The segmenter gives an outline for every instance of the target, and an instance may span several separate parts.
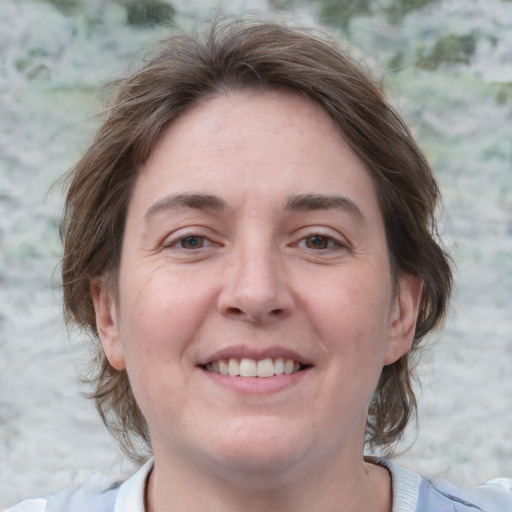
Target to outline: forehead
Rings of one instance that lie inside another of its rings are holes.
[[[375,196],[372,179],[364,166],[341,135],[328,115],[319,105],[296,93],[277,91],[258,91],[250,90],[220,95],[201,101],[175,120],[161,137],[140,173],[138,187],[151,188],[154,195],[189,193],[195,191],[215,194],[236,192],[240,202],[248,201],[253,196],[265,196],[270,204],[273,196],[286,193],[288,196],[302,194],[333,194],[352,190],[356,195],[364,189],[366,193]]]
[[[195,103],[173,122],[160,138],[151,156],[155,154],[163,144],[196,154],[201,150],[218,149],[222,143],[226,151],[238,149],[246,151],[251,148],[247,143],[249,139],[255,139],[255,146],[260,146],[266,134],[271,136],[264,142],[268,144],[272,138],[277,146],[281,141],[280,136],[286,135],[289,142],[298,142],[302,139],[310,139],[314,133],[338,140],[341,145],[345,142],[331,119],[323,108],[305,96],[292,91],[282,90],[272,90],[244,89],[239,91],[232,91],[207,97]],[[202,145],[198,146],[198,140],[203,141]],[[213,147],[216,142],[217,148]]]

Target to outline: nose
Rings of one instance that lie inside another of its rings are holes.
[[[223,285],[218,298],[218,308],[223,315],[255,323],[266,323],[289,316],[294,306],[293,294],[287,282],[286,269],[278,250],[262,246],[260,243],[258,247],[245,247],[233,252],[224,270]]]

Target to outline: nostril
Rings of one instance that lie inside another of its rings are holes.
[[[244,309],[235,307],[230,307],[225,310],[225,314],[232,317],[247,317],[253,320],[261,320],[267,315],[263,314],[251,314],[248,312],[244,311]],[[267,313],[268,317],[281,317],[285,311],[284,309],[280,308],[275,309],[271,310]]]
[[[226,312],[229,314],[240,316],[243,312],[240,308],[232,307],[231,307],[226,310]]]

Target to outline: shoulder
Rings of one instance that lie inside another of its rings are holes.
[[[440,482],[429,480],[407,470],[386,459],[374,460],[375,462],[387,468],[391,475],[393,488],[393,512],[512,512],[512,479],[504,478],[492,480],[481,486],[473,489],[463,489],[447,482]]]
[[[46,509],[47,499],[27,499],[7,509],[5,509],[1,512],[44,512]]]
[[[432,510],[432,506],[439,506],[444,503],[451,504],[452,510],[463,512],[473,512],[477,511],[486,512],[512,512],[512,479],[502,478],[492,480],[481,486],[471,489],[463,489],[448,483],[431,481],[424,479],[421,487],[423,492],[420,493],[419,505],[423,505],[423,508],[419,507],[419,512],[428,511]],[[440,512],[445,509],[439,508]]]
[[[106,487],[93,489],[81,487],[74,487],[44,498],[25,500],[10,508],[1,512],[144,512],[144,491],[146,480],[153,466],[152,458],[145,464],[131,477],[123,483],[117,483]]]
[[[42,498],[25,500],[10,508],[2,512],[113,512],[117,495],[119,488],[119,484],[102,489],[88,489],[76,487],[67,489],[53,495]]]

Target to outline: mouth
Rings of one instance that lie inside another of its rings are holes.
[[[220,359],[201,365],[202,369],[208,372],[233,377],[251,377],[268,378],[280,375],[291,375],[305,370],[311,366],[289,358],[276,357],[278,358],[265,358],[260,360],[247,358],[239,358]]]

